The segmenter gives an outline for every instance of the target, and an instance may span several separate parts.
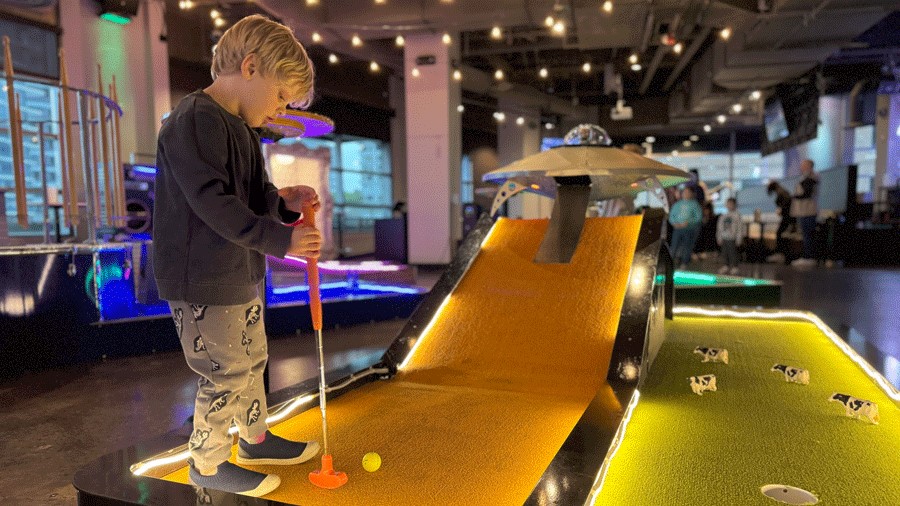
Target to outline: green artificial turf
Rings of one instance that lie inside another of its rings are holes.
[[[666,326],[667,338],[648,376],[618,452],[613,459],[595,505],[691,506],[730,505],[780,505],[761,494],[760,487],[767,484],[786,484],[816,493],[822,505],[900,505],[900,415],[897,404],[857,365],[812,324],[798,322],[679,317]],[[844,406],[827,400],[836,391],[878,403],[881,424],[874,425],[844,416]],[[810,384],[806,386],[785,382],[783,374],[769,371],[776,362],[810,370]],[[696,346],[727,348],[731,364],[701,363],[701,356],[691,353]],[[687,377],[715,373],[719,390],[698,396],[691,391]]]

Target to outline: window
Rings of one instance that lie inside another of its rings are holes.
[[[462,203],[474,203],[473,163],[468,155],[463,155],[461,163],[461,199]]]
[[[58,122],[58,92],[55,87],[37,83],[25,82],[16,82],[15,91],[20,97],[23,139],[23,159],[26,177],[26,197],[29,221],[29,226],[26,230],[20,227],[16,218],[15,185],[15,178],[12,167],[12,151],[9,127],[9,117],[6,93],[0,93],[0,187],[9,189],[5,194],[5,215],[11,236],[39,236],[43,234],[44,193],[42,180],[41,157],[41,141],[39,133],[39,127],[42,121],[44,133],[43,140],[44,156],[48,187],[54,187],[61,190],[62,183],[61,170],[59,163]],[[68,234],[67,227],[61,227],[62,234]],[[50,212],[50,222],[54,219]]]
[[[875,129],[874,125],[867,125],[854,128],[853,158],[852,162],[857,165],[858,169],[857,176],[857,193],[863,195],[863,201],[868,202],[872,202],[873,198],[872,192],[873,180],[875,176],[875,166],[877,151],[875,140]]]

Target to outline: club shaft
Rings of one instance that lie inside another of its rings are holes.
[[[323,453],[328,455],[328,435],[326,409],[326,385],[324,360],[323,345],[322,330],[315,330],[317,343],[319,364],[319,403],[322,416],[323,436]]]

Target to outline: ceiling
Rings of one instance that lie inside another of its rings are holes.
[[[382,66],[402,74],[402,49],[394,46],[395,35],[421,32],[448,33],[459,43],[463,85],[468,93],[498,99],[510,94],[548,103],[546,112],[567,115],[578,109],[606,119],[619,94],[635,109],[635,120],[615,123],[621,133],[638,134],[663,127],[694,130],[723,113],[729,113],[727,128],[755,128],[759,123],[759,101],[749,99],[751,90],[765,89],[831,64],[833,76],[850,81],[838,67],[844,64],[877,80],[892,56],[900,66],[900,21],[894,0],[611,0],[611,13],[603,9],[603,0],[388,0],[319,0],[316,6],[305,0],[254,0],[252,8],[261,8],[290,25],[305,44],[314,44],[310,36],[316,30],[323,38],[320,45],[345,57],[378,61]],[[565,22],[565,34],[556,34],[543,23],[548,15]],[[234,0],[213,2],[226,10],[239,10],[249,2]],[[742,114],[729,114],[730,106],[740,101],[745,106]],[[496,69],[504,70],[505,82],[497,83],[492,76]],[[356,34],[364,41],[363,47],[353,47],[349,40]],[[490,34],[495,25],[501,28],[499,40]],[[731,37],[724,41],[721,30],[731,29]],[[642,68],[632,70],[633,54]],[[168,5],[177,9],[176,0],[167,0]],[[547,68],[547,78],[539,74],[540,68]],[[641,110],[654,112],[639,119]]]

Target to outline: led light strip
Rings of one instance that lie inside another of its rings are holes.
[[[813,324],[828,337],[840,349],[864,371],[872,380],[876,382],[887,395],[895,401],[900,401],[900,392],[880,373],[875,369],[848,344],[820,319],[814,314],[802,311],[782,310],[771,310],[767,311],[753,310],[712,309],[689,306],[675,306],[673,312],[677,315],[687,315],[757,319],[799,319]]]
[[[140,476],[153,469],[167,465],[186,461],[190,454],[189,450],[184,450],[174,454],[163,457],[154,458],[140,463],[131,467],[132,475]],[[315,400],[318,396],[317,392],[298,397],[290,401],[286,405],[267,417],[266,424],[274,424],[286,418],[300,407]],[[373,374],[389,374],[389,368],[370,368],[359,374],[353,374],[340,384],[330,386],[325,389],[326,393],[343,388],[360,379]],[[237,426],[232,426],[229,430],[230,435],[236,434],[239,430]]]
[[[406,356],[403,362],[399,365],[398,370],[402,370],[406,367],[418,348],[424,341],[426,336],[437,321],[452,296],[448,295],[443,301],[437,310],[429,323],[416,339],[414,346]]]
[[[594,504],[602,489],[611,463],[624,439],[629,422],[640,397],[640,392],[636,389],[627,408],[624,418],[617,431],[612,442],[610,449],[600,469],[589,497],[585,504],[590,505]]]

